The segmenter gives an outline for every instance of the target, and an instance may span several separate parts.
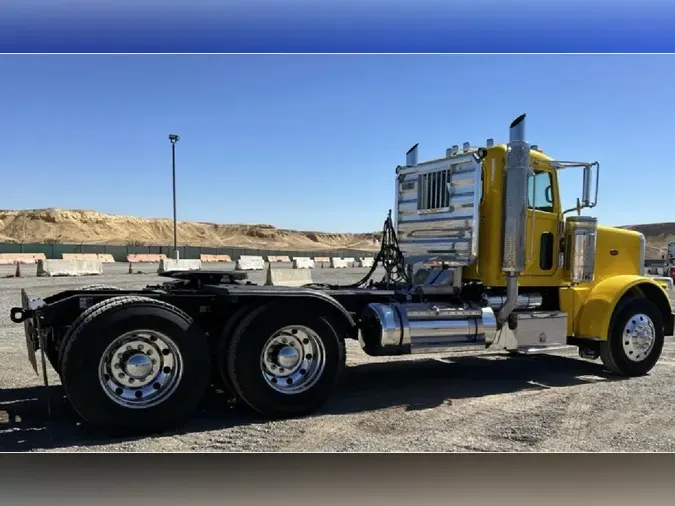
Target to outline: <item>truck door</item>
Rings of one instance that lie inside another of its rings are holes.
[[[557,270],[559,233],[558,229],[559,215],[559,208],[555,173],[547,170],[536,170],[534,176],[528,177],[528,198],[526,255],[527,261],[525,275],[534,276],[552,276]]]

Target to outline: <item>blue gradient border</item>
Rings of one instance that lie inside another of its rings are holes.
[[[668,0],[350,0],[54,0],[4,0],[0,5],[0,52],[43,53],[66,52],[206,52],[389,52],[393,53],[408,52],[675,52],[675,2]]]

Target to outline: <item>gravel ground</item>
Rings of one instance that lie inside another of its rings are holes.
[[[582,361],[572,352],[516,358],[484,355],[444,356],[423,356],[416,358],[371,358],[362,353],[357,343],[348,343],[348,368],[336,393],[320,412],[306,418],[271,422],[257,418],[238,408],[227,405],[221,394],[210,393],[190,423],[175,432],[144,438],[108,434],[82,426],[64,399],[57,375],[50,370],[50,388],[42,387],[27,361],[22,326],[11,323],[8,316],[10,307],[18,304],[20,288],[26,288],[31,296],[43,296],[71,287],[101,282],[122,287],[138,287],[161,280],[153,274],[157,266],[134,266],[148,274],[126,275],[128,265],[106,265],[104,275],[90,278],[35,278],[33,266],[24,266],[22,279],[0,279],[0,451],[481,451],[675,451],[675,343],[668,337],[662,359],[650,376],[634,379],[617,379],[604,375],[598,362]],[[358,279],[367,269],[315,269],[312,275],[316,281],[343,282]],[[13,267],[0,267],[0,277],[13,272]],[[253,282],[263,281],[261,272],[250,275]]]

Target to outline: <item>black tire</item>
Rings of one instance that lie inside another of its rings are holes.
[[[231,339],[234,332],[237,326],[251,309],[250,305],[243,305],[235,310],[222,329],[218,342],[215,359],[216,369],[214,376],[214,384],[232,398],[236,397],[236,391],[231,382],[227,371],[228,365],[228,352]]]
[[[316,311],[312,312],[298,304],[276,302],[257,308],[247,315],[236,328],[229,344],[227,358],[227,371],[231,384],[239,398],[255,411],[269,418],[280,418],[306,415],[318,409],[330,397],[335,384],[345,365],[345,345],[336,325],[332,325],[328,316],[318,316]],[[261,355],[268,339],[285,326],[303,326],[311,329],[323,347],[325,358],[324,366],[315,383],[303,392],[291,394],[281,393],[273,389],[264,378],[261,369]]]
[[[60,345],[58,352],[55,350],[51,351],[55,354],[55,360],[56,366],[53,362],[52,365],[59,374],[62,369],[62,364],[64,351],[68,342],[71,338],[73,334],[81,325],[83,321],[88,320],[91,315],[96,312],[102,307],[105,307],[105,304],[112,299],[108,299],[88,308],[79,315],[72,324],[64,336]],[[99,289],[91,287],[99,287],[106,286],[106,289],[112,289],[117,287],[107,287],[107,285],[89,285],[77,290],[88,291]]]
[[[664,327],[662,314],[653,302],[643,298],[634,298],[628,300],[618,309],[611,322],[608,341],[601,343],[600,350],[600,356],[604,366],[612,373],[630,377],[641,376],[650,372],[657,362],[661,355],[664,343]],[[651,320],[654,330],[653,346],[645,352],[641,351],[632,352],[624,350],[624,343],[632,342],[625,339],[625,327],[631,323],[647,323],[645,319],[641,322],[639,315],[644,315]],[[628,357],[633,354],[642,360],[636,361]]]
[[[192,414],[203,397],[210,382],[211,362],[210,349],[205,335],[183,311],[169,304],[145,297],[123,296],[108,299],[88,309],[70,330],[64,342],[61,364],[61,379],[67,396],[74,408],[83,419],[91,424],[147,432],[176,427]],[[158,404],[142,408],[129,408],[116,403],[105,391],[99,379],[99,363],[107,347],[120,335],[140,329],[160,332],[171,340],[181,357],[182,373],[172,393]]]

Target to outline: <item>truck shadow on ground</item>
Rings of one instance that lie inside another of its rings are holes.
[[[566,387],[619,378],[605,375],[599,364],[560,356],[519,357],[507,359],[478,357],[440,359],[367,363],[347,367],[339,386],[325,407],[310,417],[366,412],[395,407],[403,407],[408,410],[430,409],[443,405],[452,405],[453,400],[472,398],[531,390]],[[116,445],[148,437],[107,431],[89,427],[82,423],[65,399],[61,386],[0,389],[0,451],[28,451],[85,446]],[[172,432],[163,432],[161,436],[183,435],[262,423],[266,421],[231,403],[223,393],[212,391],[206,397],[199,410],[186,425]],[[50,399],[51,417],[47,413],[47,395]]]

